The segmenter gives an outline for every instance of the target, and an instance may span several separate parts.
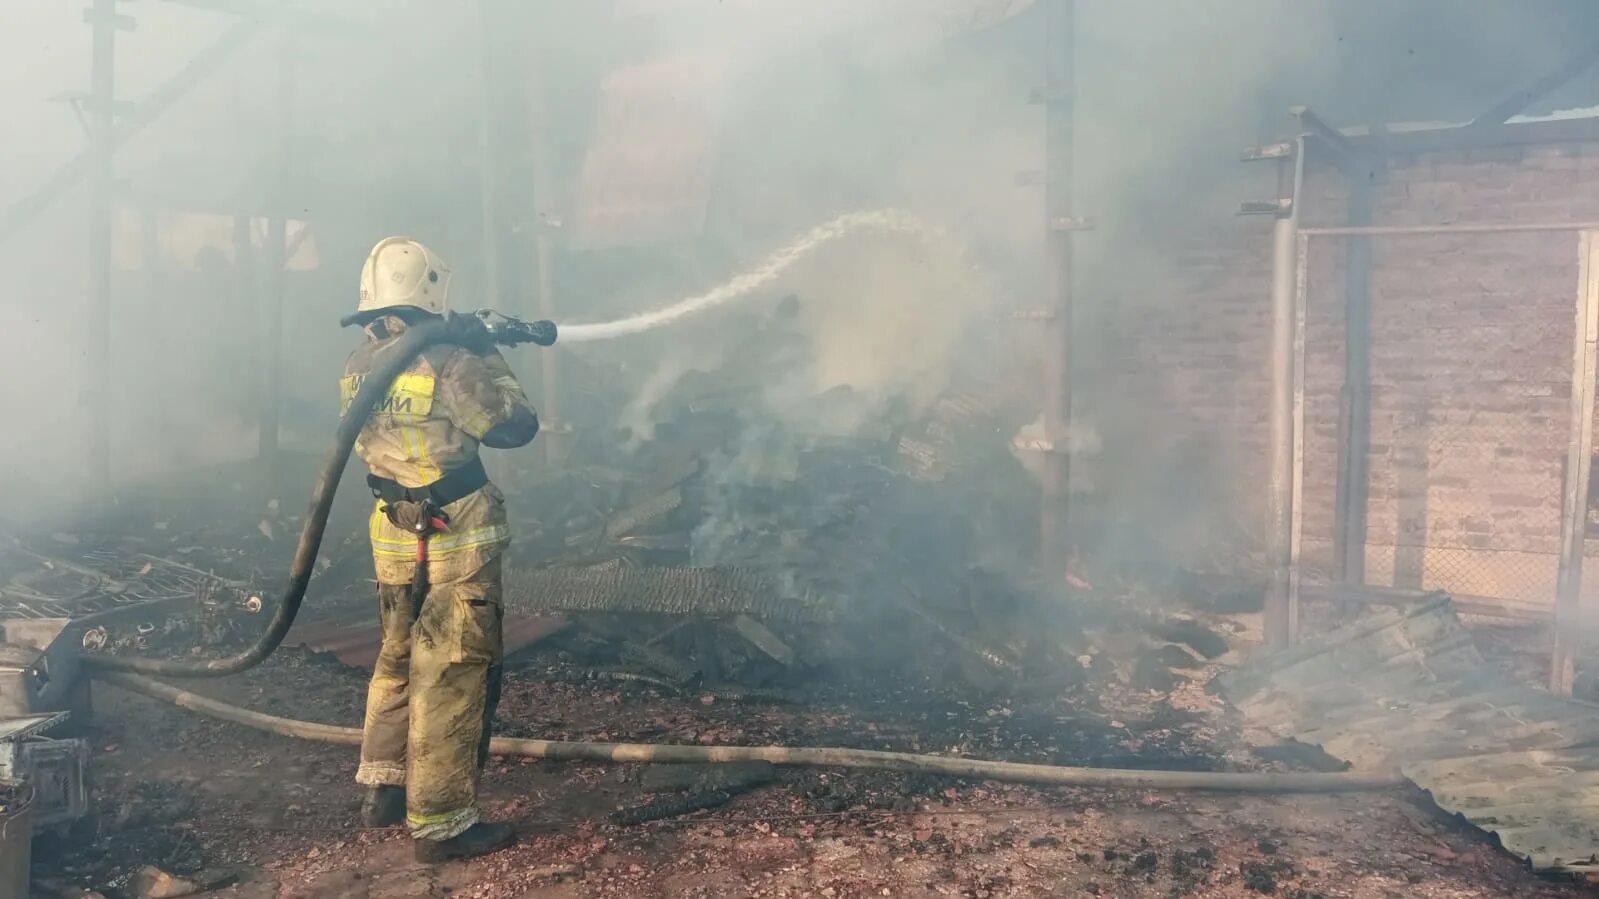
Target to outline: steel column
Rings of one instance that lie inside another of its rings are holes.
[[[1348,238],[1345,249],[1345,323],[1344,382],[1340,397],[1338,474],[1334,534],[1334,575],[1345,584],[1364,584],[1367,524],[1371,401],[1370,384],[1370,284],[1372,249],[1369,236],[1357,235]],[[1362,179],[1359,169],[1350,183],[1348,222],[1351,227],[1370,227],[1374,213],[1375,191],[1369,179]]]
[[[1573,687],[1581,627],[1581,596],[1589,485],[1593,447],[1593,426],[1596,380],[1599,375],[1599,255],[1599,230],[1579,233],[1579,287],[1576,306],[1570,421],[1561,524],[1561,552],[1558,578],[1550,687],[1556,694],[1569,694]]]
[[[1599,230],[1599,222],[1592,221],[1511,223],[1497,224],[1441,224],[1410,226],[1342,226],[1303,228],[1301,232],[1311,236],[1415,236],[1436,235],[1558,232]]]
[[[262,340],[262,384],[273,384],[281,370],[288,249],[287,235],[288,197],[293,141],[293,114],[292,49],[286,38],[278,47],[276,91],[279,144],[269,208],[270,213],[266,243],[267,277],[264,290],[265,306]],[[275,497],[278,488],[281,404],[281,392],[276,389],[265,389],[262,394],[258,435],[258,458],[263,467],[268,496]]]
[[[499,199],[501,184],[497,132],[494,126],[497,110],[495,83],[496,70],[494,0],[479,0],[477,5],[480,29],[479,57],[480,61],[479,167],[484,275],[483,293],[487,306],[504,309],[502,256]]]
[[[1296,477],[1296,405],[1295,388],[1297,313],[1300,199],[1304,168],[1304,139],[1298,141],[1287,181],[1288,194],[1274,223],[1271,298],[1272,329],[1270,351],[1271,403],[1270,426],[1270,475],[1268,481],[1266,545],[1270,577],[1265,607],[1265,634],[1268,645],[1280,647],[1292,643],[1295,613],[1292,594],[1293,544],[1293,496]]]
[[[535,213],[536,291],[536,308],[541,319],[559,320],[554,273],[557,256],[556,236],[562,220],[556,212],[554,183],[549,160],[548,110],[545,92],[546,84],[537,60],[530,64],[535,73],[529,80],[529,134]],[[570,426],[563,416],[560,388],[559,352],[553,348],[538,353],[542,392],[539,413],[543,421],[545,460],[551,465],[560,465],[567,455]]]
[[[1074,217],[1073,213],[1075,62],[1075,0],[1048,0],[1043,8],[1046,16],[1046,82],[1043,95],[1046,110],[1045,137],[1046,195],[1045,210],[1049,284],[1047,338],[1044,354],[1043,417],[1045,451],[1040,527],[1041,563],[1045,570],[1064,569],[1064,551],[1069,518],[1070,470],[1072,297]]]
[[[223,62],[250,40],[258,30],[256,24],[247,22],[233,26],[195,56],[178,72],[143,99],[124,120],[112,130],[110,143],[113,149],[146,128],[194,87],[219,68]],[[38,189],[7,207],[0,217],[0,241],[18,231],[86,175],[92,177],[99,157],[98,144],[91,144],[90,148],[70,160],[48,178]],[[113,49],[108,39],[106,50],[108,87],[111,80],[110,66]],[[115,0],[94,0],[98,4],[109,4]]]
[[[89,294],[86,327],[87,412],[90,419],[88,473],[90,486],[96,495],[106,495],[110,484],[111,343],[112,211],[114,185],[115,71],[116,0],[95,0],[87,15],[92,29],[91,96],[89,118],[92,144],[90,149]]]

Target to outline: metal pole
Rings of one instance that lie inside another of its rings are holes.
[[[1460,234],[1483,234],[1549,232],[1570,232],[1599,230],[1599,222],[1569,221],[1565,222],[1551,222],[1504,224],[1446,224],[1411,226],[1373,226],[1367,227],[1345,226],[1303,228],[1303,233],[1313,236],[1363,235],[1370,236],[1414,236]]]
[[[292,48],[286,40],[279,45],[277,57],[278,155],[268,207],[270,211],[266,248],[267,276],[265,291],[265,319],[262,338],[263,386],[281,381],[285,299],[288,256],[287,227],[289,176],[292,148],[293,117]],[[267,495],[274,498],[278,489],[281,409],[281,390],[267,386],[262,395],[258,439],[258,458],[263,468]]]
[[[1063,566],[1065,534],[1069,519],[1071,394],[1070,376],[1073,262],[1073,163],[1075,71],[1075,0],[1049,0],[1045,6],[1046,21],[1045,148],[1046,186],[1045,210],[1049,289],[1043,388],[1044,472],[1040,525],[1041,563],[1046,569]]]
[[[200,52],[177,73],[149,94],[112,132],[111,143],[113,148],[139,133],[217,69],[234,53],[248,42],[258,29],[252,21],[233,26]],[[97,143],[92,143],[86,151],[74,157],[53,173],[38,189],[7,207],[0,215],[0,242],[15,234],[85,176],[94,177],[98,156]],[[106,49],[109,69],[111,48],[108,42]],[[97,37],[96,49],[97,59],[99,46]]]
[[[1599,243],[1599,231],[1583,231],[1579,236],[1579,291],[1576,305],[1571,412],[1561,526],[1561,544],[1550,687],[1557,694],[1570,694],[1574,680],[1581,630],[1581,590],[1586,531],[1588,488],[1591,475],[1596,378],[1599,374]]]
[[[535,249],[537,266],[536,301],[540,318],[559,320],[554,278],[557,250],[555,242],[560,219],[555,210],[553,183],[549,165],[548,127],[544,79],[537,73],[530,81],[530,133],[533,187],[536,221]],[[560,390],[559,354],[552,349],[537,354],[540,362],[542,391],[540,414],[546,433],[544,443],[546,461],[553,466],[563,462],[567,452],[570,426],[563,417]],[[536,59],[531,65],[536,69],[538,65]]]
[[[1270,576],[1265,608],[1265,634],[1268,645],[1282,647],[1292,643],[1293,615],[1291,592],[1293,510],[1292,496],[1295,477],[1295,379],[1296,293],[1298,284],[1299,202],[1304,160],[1303,139],[1297,144],[1283,210],[1274,221],[1271,297],[1271,363],[1270,474],[1268,482],[1267,560]]]
[[[1345,243],[1345,376],[1340,398],[1339,460],[1334,539],[1334,572],[1342,582],[1359,585],[1364,583],[1368,498],[1370,431],[1370,286],[1372,249],[1369,236],[1353,235]],[[1350,184],[1348,217],[1351,227],[1370,227],[1374,211],[1375,192],[1369,181],[1356,177]]]
[[[1286,612],[1288,643],[1297,642],[1300,632],[1300,593],[1304,505],[1305,423],[1306,314],[1308,305],[1309,237],[1295,234],[1295,281],[1293,315],[1293,404],[1292,479],[1290,497],[1291,520],[1289,538],[1289,575]],[[1296,181],[1294,196],[1300,196],[1302,181]]]
[[[106,495],[110,485],[111,279],[112,275],[111,240],[114,169],[113,145],[115,125],[115,36],[117,28],[115,0],[95,0],[89,14],[92,31],[92,92],[90,113],[91,133],[89,271],[90,276],[86,347],[88,412],[91,421],[88,454],[88,475],[91,489],[98,495]]]
[[[495,37],[494,0],[479,0],[478,7],[480,30],[480,70],[479,165],[484,273],[484,294],[489,306],[503,309],[500,217],[498,196],[501,183],[494,121],[497,114],[494,84],[496,69],[494,58]]]

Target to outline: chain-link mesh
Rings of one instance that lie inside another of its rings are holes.
[[[1372,237],[1370,289],[1370,431],[1365,490],[1364,583],[1423,589],[1547,606],[1553,600],[1557,576],[1564,463],[1569,434],[1578,256],[1576,234],[1553,232]],[[1306,581],[1338,579],[1334,556],[1341,436],[1350,419],[1351,395],[1345,384],[1346,237],[1319,237],[1311,245],[1307,301],[1302,565]]]

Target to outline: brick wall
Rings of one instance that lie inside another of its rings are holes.
[[[1568,430],[1573,330],[1578,265],[1576,233],[1542,233],[1373,238],[1371,279],[1372,407],[1367,564],[1370,582],[1427,587],[1546,605],[1554,591],[1563,463]],[[1268,224],[1243,218],[1197,236],[1175,261],[1177,298],[1169,314],[1128,316],[1119,329],[1156,367],[1120,364],[1113,382],[1226,450],[1206,461],[1210,475],[1233,487],[1229,506],[1212,514],[1262,517],[1267,479],[1269,274]],[[1376,224],[1409,224],[1599,220],[1599,145],[1555,145],[1487,151],[1439,152],[1395,158],[1377,196]],[[1317,238],[1312,245],[1306,364],[1305,563],[1313,570],[1330,566],[1343,362],[1344,238]],[[1307,225],[1343,223],[1348,192],[1342,174],[1312,166],[1302,207]],[[1259,196],[1273,195],[1274,173],[1262,170]],[[1597,564],[1589,566],[1590,581],[1598,588]]]

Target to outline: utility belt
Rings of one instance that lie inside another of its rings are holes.
[[[475,458],[470,462],[452,470],[430,484],[415,488],[407,488],[395,481],[368,473],[367,482],[375,497],[382,501],[381,510],[392,524],[416,535],[416,567],[411,586],[410,598],[413,618],[419,614],[429,588],[428,571],[428,541],[433,534],[448,530],[449,518],[444,508],[489,484],[489,478],[480,458]]]
[[[414,488],[404,487],[396,481],[373,474],[367,474],[367,483],[375,497],[389,504],[404,502],[420,503],[429,501],[435,506],[441,508],[459,500],[489,484],[489,478],[481,459],[477,457],[465,464],[448,472],[430,484]]]
[[[396,481],[368,473],[367,482],[374,496],[383,502],[383,513],[398,527],[417,534],[420,540],[447,527],[449,518],[443,511],[445,507],[477,491],[490,482],[480,457],[448,472],[430,484],[414,488],[405,487]]]

